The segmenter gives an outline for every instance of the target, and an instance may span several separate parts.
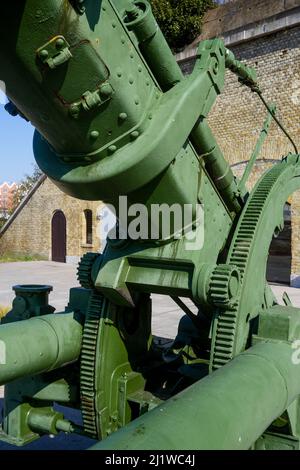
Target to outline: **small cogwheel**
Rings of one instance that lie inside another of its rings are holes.
[[[94,284],[92,280],[91,274],[93,265],[96,259],[100,256],[99,253],[93,253],[89,252],[91,253],[86,253],[81,259],[78,265],[77,274],[77,278],[81,286],[87,289],[89,289],[94,288]]]
[[[226,265],[217,265],[214,269],[211,275],[209,283],[209,296],[211,303],[217,307],[224,308],[231,308],[237,300],[240,290],[240,272],[236,266]]]

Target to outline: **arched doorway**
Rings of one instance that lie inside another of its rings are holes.
[[[290,284],[291,268],[291,207],[289,202],[287,202],[284,207],[284,227],[277,237],[274,237],[269,250],[269,255],[267,267],[267,280],[272,283]]]
[[[66,262],[66,219],[64,214],[61,210],[57,210],[54,214],[52,218],[51,228],[52,236],[52,261],[64,263]]]

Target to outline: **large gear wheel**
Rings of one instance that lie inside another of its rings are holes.
[[[91,275],[92,273],[92,268],[94,263],[98,256],[100,256],[99,253],[94,253],[90,252],[83,255],[78,265],[77,274],[77,278],[81,286],[87,289],[92,289],[94,286]]]
[[[97,343],[98,339],[100,319],[103,307],[104,299],[103,294],[93,291],[90,299],[85,321],[83,333],[80,367],[80,386],[81,408],[84,427],[86,434],[93,438],[98,438],[98,431],[96,421],[96,394],[95,375],[97,348]]]
[[[300,185],[300,169],[298,163],[298,155],[289,155],[262,176],[250,195],[244,208],[232,239],[226,263],[232,266],[237,266],[241,275],[241,290],[233,309],[225,309],[217,312],[214,323],[211,354],[210,369],[214,370],[221,367],[246,348],[249,337],[250,325],[251,320],[257,317],[262,310],[269,307],[274,298],[272,295],[266,295],[271,290],[266,282],[266,270],[269,248],[274,232],[283,228],[283,207],[288,198]]]

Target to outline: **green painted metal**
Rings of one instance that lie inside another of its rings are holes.
[[[211,376],[205,378],[186,390],[135,421],[103,442],[94,446],[92,450],[116,449],[121,450],[245,450],[249,449],[265,430],[299,395],[300,383],[299,365],[294,365],[291,360],[293,350],[290,344],[275,344],[271,342],[257,345],[242,353],[231,362]],[[181,429],[185,430],[179,436],[177,431]],[[272,390],[272,399],[270,399],[270,390]]]
[[[4,347],[4,357],[2,361],[0,373],[0,384],[2,385],[24,376],[46,372],[61,367],[77,360],[80,354],[82,330],[82,325],[74,313],[47,315],[20,322],[15,322],[1,326],[1,340]]]
[[[55,309],[49,305],[49,293],[53,290],[52,286],[38,285],[18,285],[13,287],[16,294],[16,296],[13,302],[13,307],[11,312],[10,312],[2,319],[1,324],[4,324],[16,321],[28,319],[35,316],[39,316],[53,313]]]
[[[270,108],[271,112],[268,112],[268,115],[265,121],[259,137],[252,154],[246,167],[241,179],[239,183],[239,187],[240,191],[246,192],[246,184],[248,179],[250,175],[256,160],[267,137],[271,123],[273,118],[273,114],[275,114],[276,110],[276,106],[272,104]]]
[[[0,54],[1,64],[0,79],[4,81],[10,101],[8,111],[29,120],[35,126],[34,149],[36,161],[48,177],[67,194],[84,200],[100,200],[115,205],[120,228],[118,237],[109,237],[104,253],[88,253],[79,263],[78,278],[83,288],[71,288],[69,303],[64,313],[55,314],[48,302],[49,286],[17,286],[12,310],[0,326],[0,339],[6,350],[7,362],[0,365],[0,383],[5,383],[5,405],[2,438],[16,445],[24,445],[42,435],[61,431],[83,433],[102,440],[113,434],[103,443],[103,447],[181,449],[202,448],[298,448],[300,433],[299,400],[300,388],[298,367],[291,360],[292,344],[299,332],[299,311],[285,298],[285,307],[279,307],[266,281],[266,264],[271,240],[283,227],[283,207],[290,194],[300,188],[299,154],[289,154],[265,174],[249,194],[244,187],[268,130],[271,116],[293,142],[268,105],[269,115],[241,181],[235,177],[208,125],[207,117],[219,94],[223,92],[226,68],[233,72],[242,84],[258,94],[263,101],[255,70],[238,61],[219,38],[200,43],[194,68],[190,76],[184,77],[155,20],[147,0],[25,0],[12,5],[6,2],[1,9]],[[184,312],[174,341],[154,338],[151,331],[151,297],[153,293],[171,296]],[[144,237],[122,239],[120,234],[129,230],[132,216],[124,222],[118,196],[126,197],[128,206],[139,202],[147,210],[149,226]],[[155,205],[169,208],[191,206],[190,233],[177,233],[174,221],[170,222],[170,234],[164,235],[163,222],[169,215],[164,211],[157,221],[152,210]],[[82,410],[83,430],[77,427],[53,409],[53,402]],[[198,311],[196,315],[185,305],[184,297],[192,300]],[[198,243],[190,243],[191,228]],[[154,240],[149,234],[152,230],[158,235]]]

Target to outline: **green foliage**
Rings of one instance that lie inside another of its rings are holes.
[[[11,307],[5,306],[1,306],[0,304],[0,319],[4,317],[11,309]]]
[[[2,227],[3,227],[7,220],[6,218],[0,216],[0,231]]]
[[[207,10],[215,7],[215,4],[213,0],[150,0],[151,2],[153,12],[171,48],[178,50],[183,48],[197,38],[201,31],[203,16]]]
[[[1,254],[0,255],[0,264],[3,263],[18,262],[39,261],[46,260],[46,258],[37,254],[26,254],[18,253],[6,252]]]
[[[26,174],[23,179],[18,186],[18,188],[16,192],[15,193],[13,201],[13,206],[10,212],[11,213],[15,212],[14,211],[28,193],[43,174],[42,172],[37,165],[34,165],[32,174],[30,175]]]

